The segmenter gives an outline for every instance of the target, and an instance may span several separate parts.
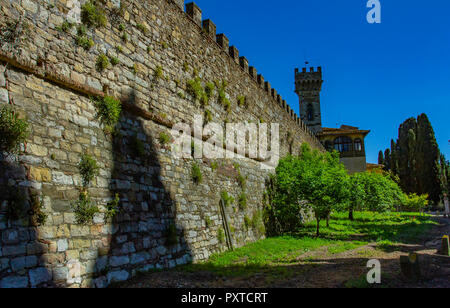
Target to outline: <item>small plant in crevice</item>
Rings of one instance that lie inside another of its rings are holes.
[[[19,118],[16,112],[10,107],[6,105],[0,106],[0,152],[5,152],[14,154],[19,152],[21,144],[25,142],[29,134],[28,129],[29,125],[27,121]]]
[[[231,111],[231,103],[226,94],[226,88],[228,84],[227,81],[224,80],[221,82],[216,81],[216,86],[218,89],[218,101],[224,108],[227,113],[230,113]]]
[[[94,46],[94,42],[91,38],[84,36],[77,36],[76,39],[76,44],[81,47],[85,50],[88,51]]]
[[[250,218],[246,215],[244,217],[244,226],[247,231],[252,225],[252,222]]]
[[[38,194],[36,192],[32,192],[30,196],[30,221],[33,226],[41,226],[45,224],[47,220],[48,216],[47,214],[43,212],[44,205]]]
[[[204,219],[206,228],[210,228],[212,226],[212,222],[209,216],[205,216]]]
[[[89,27],[95,27],[97,28],[106,26],[107,22],[107,18],[104,11],[100,6],[99,1],[93,0],[88,0],[81,8],[81,21],[86,25]]]
[[[68,32],[73,28],[74,24],[69,22],[70,21],[65,20],[61,25],[62,26],[58,26],[57,29],[58,30],[62,32],[68,33],[66,32]]]
[[[144,158],[146,153],[145,150],[145,146],[143,141],[139,139],[137,135],[135,135],[131,137],[129,141],[130,148],[134,157],[140,158]]]
[[[186,62],[184,62],[183,65],[183,70],[184,72],[188,72],[189,68],[189,64]]]
[[[230,195],[229,195],[227,191],[223,190],[221,193],[221,199],[223,200],[225,207],[229,207],[231,205],[235,202],[235,199]]]
[[[179,238],[178,238],[176,225],[172,223],[173,224],[170,224],[166,231],[166,239],[167,237],[166,244],[169,246],[173,246],[178,244],[178,242]]]
[[[238,204],[239,202],[239,208],[244,211],[245,209],[246,211],[247,205],[247,194],[244,192],[242,192],[239,197]]]
[[[139,68],[137,64],[135,63],[134,62],[132,69],[133,74],[136,75],[139,73]]]
[[[123,51],[123,50],[122,46],[118,45],[115,47],[115,48],[118,53],[122,53]]]
[[[118,65],[120,62],[118,58],[119,57],[112,56],[110,59],[111,64],[114,66]]]
[[[243,107],[245,106],[247,102],[247,98],[244,96],[240,96],[242,95],[238,96],[237,100],[238,104],[239,107]]]
[[[144,34],[146,34],[148,31],[147,27],[144,24],[138,23],[136,26],[138,30],[142,32]]]
[[[99,72],[101,72],[108,68],[108,67],[110,63],[108,58],[105,54],[101,53],[97,58],[96,63],[96,67]]]
[[[149,53],[152,51],[152,48],[149,44],[146,49],[148,54]]]
[[[264,224],[263,221],[263,216],[262,211],[258,210],[254,213],[254,214],[251,221],[251,225],[253,229],[257,231],[261,234],[264,234],[265,230]]]
[[[153,79],[155,82],[164,77],[163,70],[161,66],[157,66],[155,69],[153,76]]]
[[[238,182],[241,188],[244,190],[246,189],[247,179],[246,177],[241,174],[240,170],[238,170],[238,174],[236,179]]]
[[[217,236],[217,238],[220,244],[221,242],[221,244],[225,243],[225,233],[223,229],[224,228],[220,228],[218,231]]]
[[[98,208],[92,201],[88,192],[84,190],[80,192],[79,196],[79,200],[73,204],[72,205],[77,223],[81,225],[87,224],[88,223],[92,221],[95,214],[100,212]]]
[[[210,110],[206,109],[204,113],[204,123],[205,125],[211,122],[212,122],[213,118],[212,114]]]
[[[126,44],[128,42],[129,38],[128,39],[128,34],[125,32],[124,32],[121,37],[121,38]]]
[[[219,166],[218,162],[214,161],[212,162],[211,162],[210,166],[213,172],[217,170]]]
[[[206,95],[208,99],[208,101],[213,97],[214,93],[215,87],[214,83],[208,82],[205,85],[205,86],[204,90]]]
[[[169,143],[171,141],[171,137],[167,133],[161,132],[158,139],[161,145],[165,145]]]
[[[115,198],[106,205],[106,212],[105,214],[106,218],[113,218],[118,214],[119,214],[121,210],[120,205],[120,197],[118,193],[116,193],[115,196]]]
[[[0,41],[3,46],[9,51],[17,55],[21,55],[22,51],[21,46],[21,44],[29,40],[31,31],[30,30],[30,26],[25,20],[24,22],[21,17],[20,19],[7,19],[3,25],[0,25]]]
[[[107,132],[112,132],[119,121],[121,112],[122,110],[122,106],[120,101],[111,96],[104,96],[106,97],[95,99],[94,103],[97,110],[97,115],[104,126]]]
[[[193,163],[192,165],[192,169],[191,170],[192,174],[191,175],[193,180],[195,184],[199,184],[201,183],[203,178],[202,173],[200,167],[197,163]]]
[[[99,167],[97,162],[92,156],[85,154],[81,157],[81,159],[79,163],[78,168],[82,178],[83,187],[88,187],[96,175],[98,175],[99,171]]]
[[[167,49],[168,48],[168,44],[166,42],[162,41],[161,44],[161,45],[163,49]]]
[[[201,79],[198,77],[195,78],[187,81],[187,90],[186,88],[187,93],[193,97],[195,101],[200,101],[203,105],[207,105],[208,99],[208,98],[201,83]]]
[[[125,29],[125,25],[122,23],[121,23],[118,28],[120,32],[123,32]]]

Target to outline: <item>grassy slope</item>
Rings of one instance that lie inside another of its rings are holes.
[[[313,251],[322,247],[327,246],[329,254],[336,254],[365,245],[370,241],[377,241],[380,245],[388,246],[393,242],[413,243],[418,237],[426,232],[435,223],[427,216],[422,216],[417,213],[365,213],[355,213],[355,221],[349,221],[345,213],[333,215],[328,229],[323,221],[321,225],[321,238],[315,238],[315,222],[310,223],[296,235],[268,238],[235,250],[212,256],[209,261],[201,264],[194,264],[182,267],[182,269],[189,272],[198,271],[207,271],[226,276],[246,276],[258,273],[268,273],[272,275],[288,275],[288,267],[282,266],[298,262],[299,256],[309,251]]]

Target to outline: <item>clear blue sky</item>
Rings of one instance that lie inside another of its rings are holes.
[[[314,65],[323,66],[324,82],[322,94],[322,120],[325,127],[333,127],[348,124],[372,131],[366,140],[367,162],[377,162],[378,151],[389,147],[391,138],[397,138],[399,125],[409,117],[416,117],[421,113],[427,113],[434,128],[441,151],[450,159],[450,127],[450,0],[421,1],[417,0],[380,0],[382,7],[382,24],[368,24],[366,20],[367,11],[366,0],[281,0],[277,1],[257,0],[230,0],[226,1],[208,0],[196,0],[203,13],[203,19],[211,19],[217,26],[218,33],[225,33],[230,40],[230,45],[235,45],[243,56],[271,83],[298,114],[298,99],[294,91],[294,68],[303,66],[306,58]]]

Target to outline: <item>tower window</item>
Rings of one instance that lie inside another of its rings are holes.
[[[336,138],[334,142],[334,149],[342,153],[344,152],[348,152],[352,151],[352,147],[353,143],[351,138],[344,136],[345,137],[340,137]]]
[[[314,119],[314,109],[311,103],[309,105],[308,103],[307,112],[307,117],[308,121],[313,121]]]
[[[358,138],[359,139],[355,139],[354,144],[355,151],[360,151],[358,152],[362,151],[362,140]]]

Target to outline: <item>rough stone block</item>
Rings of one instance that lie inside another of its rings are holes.
[[[239,53],[238,49],[234,46],[230,46],[229,49],[229,54],[235,61],[235,62],[239,64]]]
[[[48,269],[44,267],[40,267],[40,268],[33,269],[29,271],[30,282],[33,287],[38,285],[42,283],[50,281],[52,279],[52,275],[49,269]]]
[[[9,102],[9,98],[8,91],[5,89],[4,88],[0,88],[0,102],[4,103],[8,103]]]
[[[108,284],[110,284],[112,282],[118,282],[127,280],[129,276],[129,274],[127,271],[123,270],[119,271],[109,272],[107,275]]]
[[[174,0],[175,4],[182,10],[184,10],[184,0]]]
[[[206,34],[210,37],[211,37],[211,39],[215,40],[216,36],[216,25],[209,19],[202,21],[202,23],[203,29]]]
[[[202,12],[200,8],[193,2],[186,4],[186,11],[187,15],[191,17],[196,24],[200,27],[202,26]]]
[[[255,81],[256,79],[257,81],[257,71],[255,67],[251,66],[249,68],[249,73]]]
[[[216,41],[218,44],[223,50],[228,52],[229,48],[229,39],[224,35],[226,34],[220,34],[216,35]]]
[[[0,282],[0,288],[26,288],[28,285],[28,278],[23,276],[10,276],[3,278]]]
[[[249,72],[249,63],[246,57],[240,57],[239,60],[240,65],[243,69],[245,72]]]

